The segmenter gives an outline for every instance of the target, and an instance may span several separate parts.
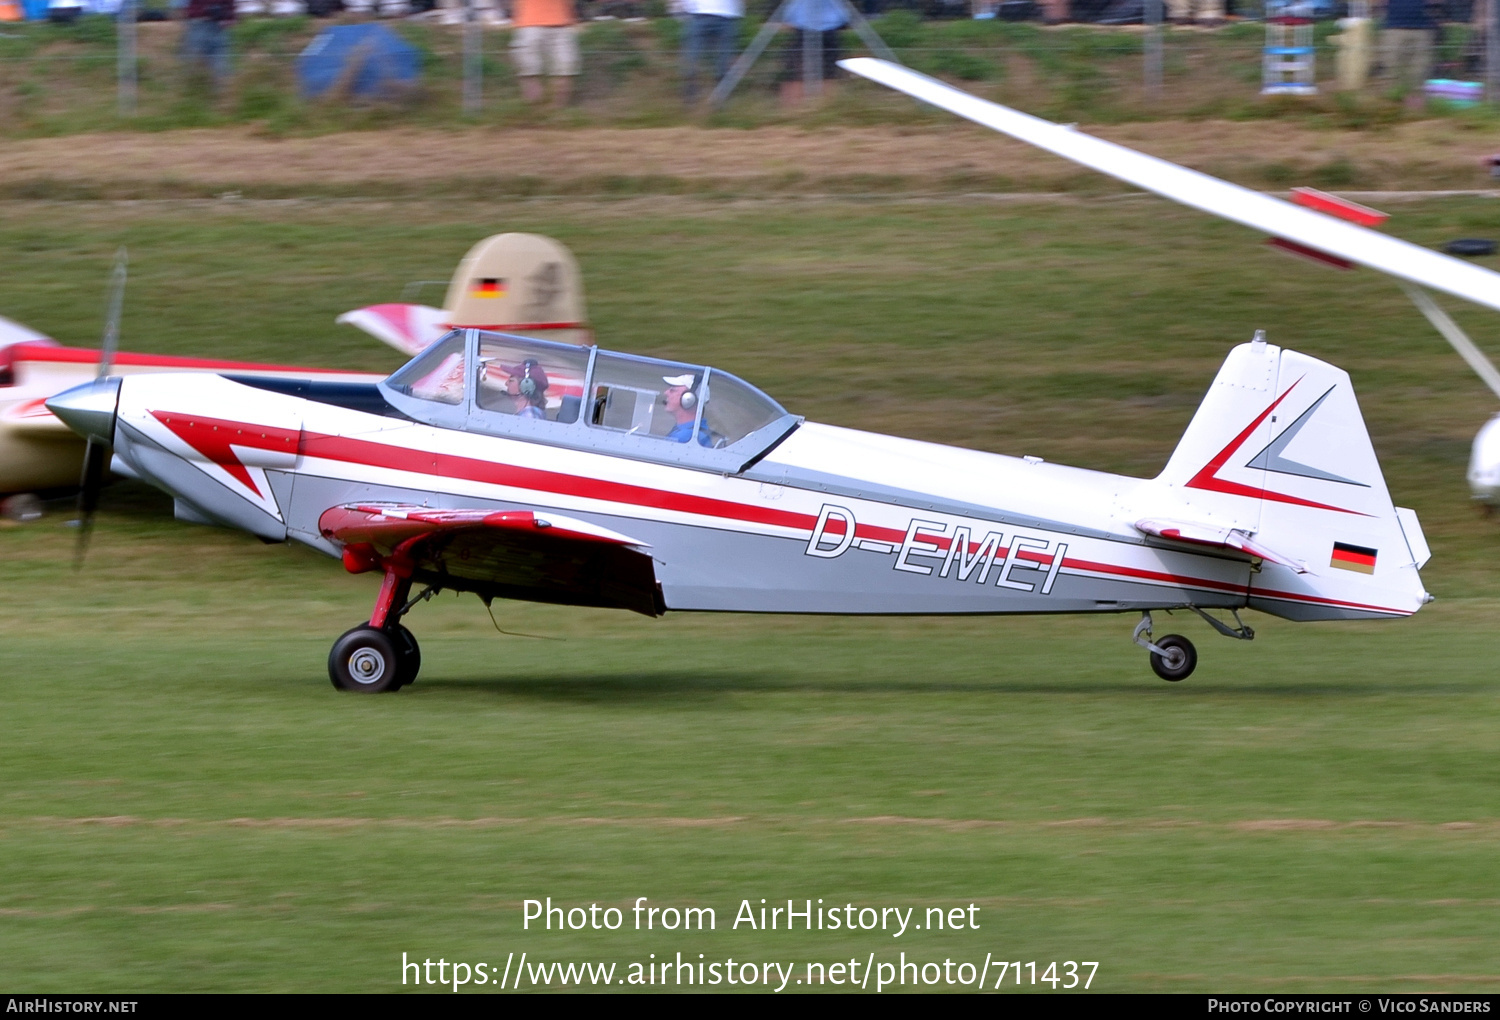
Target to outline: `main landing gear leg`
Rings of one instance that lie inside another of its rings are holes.
[[[1152,615],[1148,610],[1134,629],[1132,640],[1149,651],[1152,669],[1159,677],[1170,682],[1180,681],[1192,674],[1198,661],[1195,646],[1185,637],[1178,635],[1167,635],[1157,640],[1152,639]]]
[[[418,602],[431,597],[436,588],[430,586],[414,598],[408,598],[411,586],[410,576],[393,569],[387,569],[369,622],[348,630],[334,644],[329,656],[329,673],[332,684],[336,689],[374,693],[397,690],[415,680],[420,668],[420,649],[413,634],[400,623],[401,618]]]

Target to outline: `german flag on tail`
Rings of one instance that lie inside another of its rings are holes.
[[[1336,568],[1350,570],[1367,574],[1374,574],[1377,554],[1377,549],[1336,542],[1334,543],[1330,566]]]
[[[502,298],[506,296],[506,281],[501,278],[479,278],[472,281],[470,295],[479,298]]]

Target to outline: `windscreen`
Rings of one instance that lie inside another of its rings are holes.
[[[712,369],[706,384],[708,392],[704,404],[702,428],[707,430],[711,440],[707,445],[722,446],[733,443],[760,428],[784,416],[786,412],[782,407],[762,392],[734,376]]]
[[[422,399],[452,405],[462,404],[465,394],[465,346],[463,332],[455,331],[438,341],[388,379],[387,383],[394,391]]]

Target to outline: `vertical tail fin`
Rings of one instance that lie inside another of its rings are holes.
[[[1277,552],[1278,564],[1267,560],[1251,578],[1249,605],[1273,614],[1296,619],[1340,619],[1411,614],[1428,599],[1417,572],[1426,551],[1414,513],[1394,508],[1347,374],[1333,365],[1264,342],[1258,334],[1256,341],[1236,348],[1226,361],[1163,472],[1148,488],[1151,512],[1253,536],[1254,545]]]

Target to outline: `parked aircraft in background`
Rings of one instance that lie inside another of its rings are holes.
[[[24,520],[40,514],[40,502],[33,493],[79,485],[85,443],[45,407],[46,399],[96,376],[101,358],[100,350],[66,347],[27,328],[0,319],[0,496],[5,496],[5,513]],[[384,376],[368,373],[123,352],[114,356],[112,372],[119,376],[153,372],[231,372],[243,375],[285,379],[316,378],[326,384],[352,383],[371,384]]]
[[[472,247],[454,273],[443,310],[408,304],[375,305],[342,315],[337,321],[353,324],[408,355],[416,355],[455,324],[483,326],[577,343],[593,343],[584,310],[581,277],[575,258],[562,243],[539,235],[508,233],[490,236]],[[100,364],[100,349],[67,348],[32,328],[0,318],[0,495],[5,515],[25,520],[41,515],[41,503],[34,493],[78,485],[85,451],[83,441],[43,406],[47,398],[95,377]],[[384,375],[295,366],[254,364],[218,359],[117,352],[110,370],[115,376],[167,371],[214,372],[275,379],[317,378],[322,384],[375,383]]]
[[[550,237],[521,233],[503,233],[485,238],[473,246],[460,262],[449,284],[443,308],[401,302],[378,304],[342,314],[336,321],[358,327],[410,357],[416,355],[451,328],[471,327],[582,344],[593,344],[593,334],[587,322],[581,276],[576,260],[565,246]]]
[[[1368,229],[1387,218],[1380,212],[1310,189],[1296,189],[1293,204],[1189,169],[977,97],[908,68],[879,59],[860,57],[839,62],[845,69],[990,128],[1169,199],[1271,234],[1272,245],[1341,269],[1363,264],[1394,277],[1428,320],[1499,398],[1500,372],[1422,287],[1443,291],[1500,312],[1500,273]],[[1500,414],[1495,414],[1480,431],[1472,446],[1468,477],[1473,496],[1489,507],[1500,505]]]

